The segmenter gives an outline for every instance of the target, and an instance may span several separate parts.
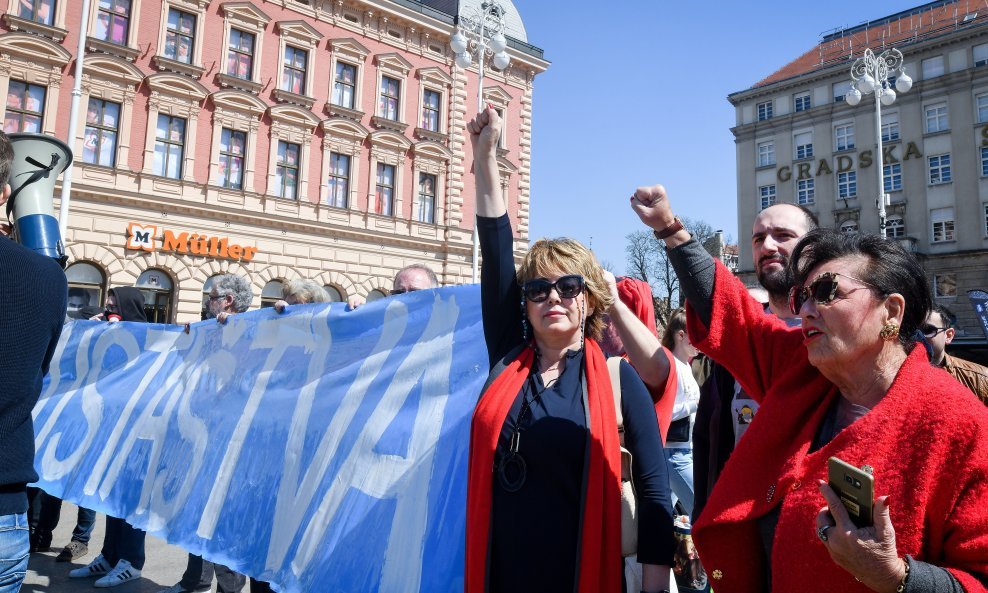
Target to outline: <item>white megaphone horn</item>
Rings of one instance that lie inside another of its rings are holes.
[[[72,163],[72,152],[65,143],[55,138],[40,134],[14,133],[8,135],[12,145],[14,157],[10,167],[9,183],[11,187],[11,194],[7,204],[7,216],[9,221],[13,212],[13,227],[16,241],[25,247],[57,260],[64,267],[66,258],[53,203],[56,178]]]

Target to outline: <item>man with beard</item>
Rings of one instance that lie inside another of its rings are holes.
[[[703,384],[693,432],[695,496],[693,518],[698,517],[724,465],[740,439],[757,414],[758,405],[723,367],[714,363],[708,378]],[[767,314],[773,314],[797,326],[800,321],[791,314],[788,305],[789,282],[786,272],[789,256],[801,237],[819,225],[815,215],[801,206],[790,204],[777,204],[762,210],[754,220],[752,234],[752,256],[758,281],[768,294]]]

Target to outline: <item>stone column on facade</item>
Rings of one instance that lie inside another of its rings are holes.
[[[527,243],[529,236],[530,204],[531,158],[532,122],[532,98],[534,73],[528,72],[526,88],[521,98],[521,120],[519,128],[520,132],[519,144],[520,148],[519,161],[518,201],[519,205],[518,218],[518,237],[523,243]]]
[[[463,204],[464,177],[466,169],[465,136],[466,132],[467,102],[467,93],[468,71],[460,68],[454,68],[449,110],[450,114],[450,149],[453,155],[450,165],[450,172],[448,184],[448,208],[446,225],[451,228],[458,228],[463,218],[462,208]]]

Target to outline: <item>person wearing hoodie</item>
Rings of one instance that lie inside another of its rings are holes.
[[[71,570],[68,575],[73,578],[100,577],[94,582],[94,586],[100,588],[113,587],[140,578],[145,559],[145,532],[129,525],[124,519],[107,516],[104,543],[101,553],[86,566]],[[144,297],[140,290],[134,287],[118,287],[108,291],[105,312],[99,317],[111,323],[122,321],[143,323],[147,322],[144,306]]]

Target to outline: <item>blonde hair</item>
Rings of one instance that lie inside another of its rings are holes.
[[[675,335],[680,331],[686,331],[687,324],[686,319],[686,312],[685,308],[678,308],[671,313],[669,320],[662,336],[661,342],[664,347],[671,351],[675,349]]]
[[[330,296],[322,286],[312,280],[303,280],[295,279],[282,286],[282,298],[286,300],[293,296],[296,303],[300,304],[330,302]]]
[[[577,274],[583,277],[585,286],[587,305],[595,310],[586,317],[585,332],[587,337],[599,340],[605,324],[603,316],[613,303],[613,299],[603,275],[603,270],[590,250],[577,241],[567,238],[547,239],[543,238],[535,242],[524,258],[517,272],[518,282],[523,285],[529,280],[557,275]]]

